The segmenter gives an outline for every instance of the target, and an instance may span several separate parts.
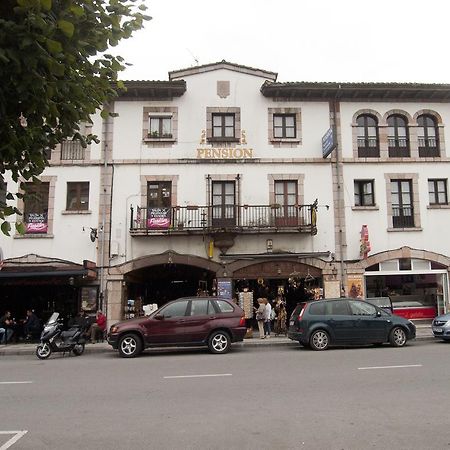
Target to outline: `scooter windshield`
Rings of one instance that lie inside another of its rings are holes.
[[[46,325],[53,324],[51,323],[56,323],[58,319],[59,315],[59,313],[55,312],[50,316],[50,318],[48,320]]]

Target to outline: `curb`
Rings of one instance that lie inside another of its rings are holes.
[[[235,343],[234,346],[245,347],[257,347],[290,346],[295,346],[299,345],[296,341],[292,341],[287,339],[277,340],[276,338],[262,341],[256,338],[252,339],[246,339],[242,342]],[[0,347],[0,356],[6,356],[35,355],[36,345],[30,345],[29,347],[15,348],[13,343],[10,347],[6,346]],[[97,344],[95,345],[88,345],[85,349],[85,354],[97,354],[115,351],[107,344]],[[425,341],[426,340],[433,341],[437,340],[434,336],[428,335],[416,336],[415,340]]]

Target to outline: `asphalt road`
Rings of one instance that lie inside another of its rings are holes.
[[[115,352],[77,357],[52,356],[48,361],[40,361],[31,355],[2,357],[0,361],[0,400],[2,408],[0,424],[0,450],[81,449],[272,449],[450,449],[449,409],[450,405],[450,344],[426,341],[410,343],[406,348],[376,347],[336,349],[318,353],[295,346],[236,348],[228,355],[211,355],[203,349],[146,353],[134,360],[120,359]]]

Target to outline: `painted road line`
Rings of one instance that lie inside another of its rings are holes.
[[[0,385],[19,384],[31,384],[34,382],[32,381],[2,381],[4,382],[0,382]]]
[[[200,375],[191,375],[171,376],[165,376],[162,378],[167,379],[171,379],[190,378],[195,378],[214,377],[221,377],[232,376],[232,374],[202,374]]]
[[[5,450],[9,448],[25,435],[27,432],[27,430],[22,430],[18,431],[0,431],[0,435],[8,435],[12,434],[15,435],[11,438],[0,447],[0,450]]]
[[[381,366],[365,367],[361,367],[357,369],[359,370],[366,370],[385,369],[405,368],[423,367],[422,366],[422,364],[418,364],[414,365],[401,365],[385,366]]]

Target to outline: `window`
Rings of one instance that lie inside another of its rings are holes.
[[[215,312],[211,304],[209,304],[209,300],[205,300],[201,299],[203,300],[192,300],[191,302],[190,315],[193,316],[207,315],[208,313],[208,308],[210,313],[211,313]]]
[[[379,147],[378,128],[378,124],[377,120],[374,116],[368,115],[360,115],[357,119],[357,135],[358,157],[379,157]]]
[[[24,212],[24,219],[26,227],[26,234],[46,234],[48,230],[48,213],[49,191],[50,184],[47,182],[43,182],[39,183],[25,183]]]
[[[172,138],[172,116],[149,116],[149,129],[148,138]]]
[[[275,193],[275,203],[276,207],[275,212],[277,226],[295,226],[298,222],[298,206],[297,202],[298,198],[298,185],[297,181],[286,181],[275,181],[274,185]]]
[[[417,118],[418,128],[418,134],[419,156],[422,157],[432,157],[439,156],[438,128],[435,118],[429,115],[422,115]]]
[[[429,197],[429,201],[430,205],[448,205],[447,190],[447,179],[429,179],[428,182]]]
[[[339,301],[334,301],[324,302],[326,306],[325,307],[325,314],[328,315],[350,315],[350,313],[348,307],[348,302],[344,300],[337,300]]]
[[[273,114],[273,137],[278,139],[283,138],[296,138],[296,118],[295,114]]]
[[[89,182],[67,182],[67,199],[66,210],[73,211],[83,211],[89,209]]]
[[[408,131],[407,124],[407,120],[402,116],[397,114],[389,116],[387,120],[388,128],[388,139],[389,157],[406,157],[410,156]]]
[[[352,314],[352,315],[365,316],[375,316],[377,311],[377,309],[372,305],[368,303],[350,301],[349,303]]]
[[[223,300],[216,300],[216,304],[218,305],[220,312],[225,313],[227,313],[234,312],[234,308],[227,302]]]
[[[325,313],[325,303],[323,302],[319,302],[321,303],[313,303],[310,305],[309,312],[310,315],[324,315]]]
[[[235,226],[235,181],[212,181],[212,218],[214,227],[218,227]]]
[[[159,314],[166,318],[175,317],[185,316],[188,304],[188,300],[182,300],[168,305],[167,307],[163,308]]]
[[[374,180],[354,180],[354,192],[355,206],[375,206],[374,191]]]
[[[413,195],[412,194],[412,180],[391,180],[391,197],[393,221],[393,228],[401,228],[414,227]]]
[[[212,138],[233,139],[235,138],[235,114],[216,113],[212,113]]]

